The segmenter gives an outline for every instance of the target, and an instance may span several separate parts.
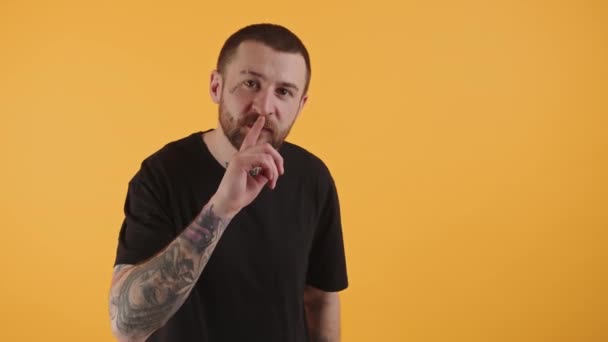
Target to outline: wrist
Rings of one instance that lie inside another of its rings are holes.
[[[230,220],[241,210],[239,209],[233,208],[226,203],[226,201],[222,200],[220,196],[219,197],[216,192],[211,198],[208,204],[212,209],[215,215],[221,218],[226,221]]]

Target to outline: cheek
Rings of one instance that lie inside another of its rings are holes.
[[[223,97],[225,104],[230,110],[240,112],[242,108],[246,107],[250,102],[251,104],[252,98],[251,93],[245,90],[240,87],[237,87],[232,89],[226,89],[223,94]]]
[[[284,102],[280,104],[280,105],[276,107],[278,108],[280,113],[281,119],[283,125],[288,126],[292,123],[295,118],[297,114],[298,108],[298,103],[295,101],[290,101],[288,102]]]
[[[227,96],[234,100],[236,102],[248,102],[252,101],[255,95],[253,92],[241,86],[239,86],[232,89],[225,94]]]
[[[248,112],[251,110],[252,100],[246,97],[243,96],[233,97],[233,107],[235,114],[243,114]]]

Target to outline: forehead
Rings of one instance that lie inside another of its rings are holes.
[[[240,44],[235,54],[226,67],[228,75],[228,77],[237,77],[244,70],[254,71],[263,75],[271,81],[278,82],[288,82],[296,84],[302,89],[306,80],[306,65],[303,57],[298,53],[279,52],[261,43],[253,41],[245,41]]]

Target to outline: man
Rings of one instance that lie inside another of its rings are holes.
[[[333,179],[323,163],[306,150],[284,141],[307,100],[307,91],[310,78],[310,63],[308,53],[301,41],[285,27],[269,24],[257,24],[240,29],[226,41],[219,55],[217,69],[211,74],[210,95],[219,106],[219,124],[217,129],[199,132],[169,144],[146,159],[130,182],[125,207],[125,218],[120,233],[110,296],[110,313],[113,332],[119,341],[258,341],[269,342],[338,341],[340,318],[338,291],[348,287],[338,200]]]

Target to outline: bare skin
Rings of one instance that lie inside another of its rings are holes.
[[[304,302],[310,337],[310,342],[335,342],[340,341],[340,307],[339,294],[336,292],[326,292],[310,286],[306,286],[304,294]]]

